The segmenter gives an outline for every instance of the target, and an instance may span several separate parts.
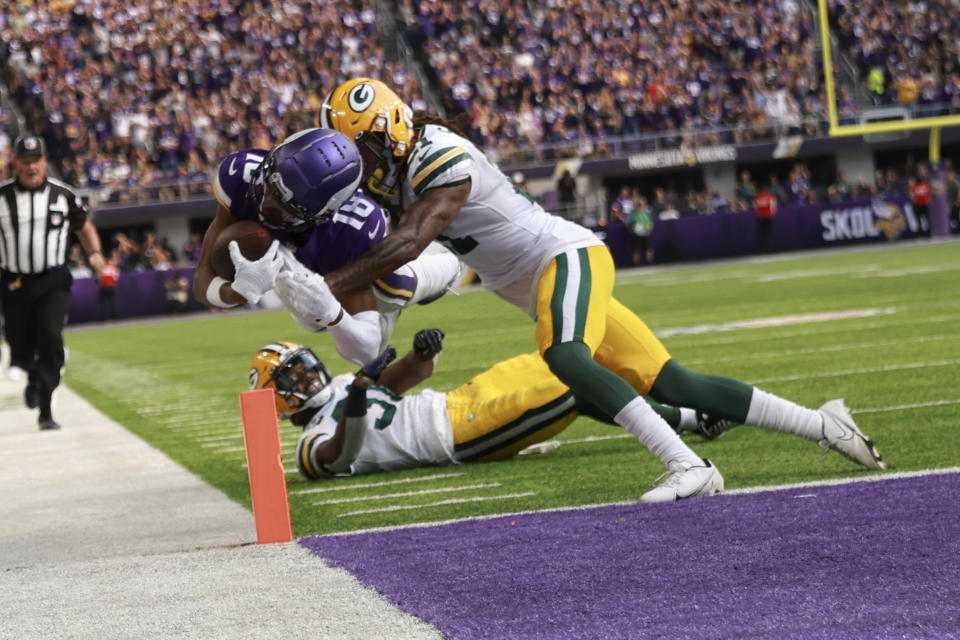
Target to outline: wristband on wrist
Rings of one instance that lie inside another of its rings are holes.
[[[207,288],[206,293],[208,304],[221,308],[231,308],[237,306],[237,304],[229,303],[223,301],[220,295],[221,286],[230,282],[219,276],[214,276]]]

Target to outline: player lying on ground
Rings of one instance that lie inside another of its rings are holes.
[[[453,254],[435,243],[415,260],[372,282],[334,298],[325,288],[311,287],[310,273],[323,274],[363,253],[388,232],[389,219],[382,207],[358,190],[362,165],[355,144],[332,130],[310,129],[293,135],[271,150],[247,149],[228,154],[220,164],[213,187],[218,203],[217,215],[206,232],[194,279],[195,297],[207,306],[224,308],[258,300],[273,287],[281,274],[277,295],[299,325],[311,331],[330,330],[339,354],[348,360],[361,365],[374,359],[386,346],[401,309],[437,299],[462,278],[462,264]],[[275,240],[258,260],[246,260],[234,241],[230,246],[230,256],[236,272],[231,281],[215,273],[213,251],[221,234],[235,222],[256,220],[271,231]],[[309,316],[304,310],[306,302],[323,302],[323,314]]]
[[[557,379],[537,353],[521,355],[499,363],[452,391],[443,394],[429,389],[406,396],[400,395],[428,378],[434,370],[436,355],[441,351],[443,334],[438,328],[417,332],[411,352],[387,367],[385,356],[356,375],[346,374],[333,378],[311,349],[288,341],[268,344],[255,353],[250,370],[251,389],[274,388],[278,415],[304,428],[295,453],[300,472],[310,479],[371,473],[424,466],[508,459],[526,447],[554,436],[582,414],[614,424],[588,403],[579,402],[567,386]],[[643,502],[667,501],[704,494],[681,495],[656,488],[640,497]],[[722,483],[709,493],[723,489]]]
[[[608,249],[588,228],[550,214],[510,182],[470,140],[456,130],[456,124],[425,114],[416,115],[384,82],[359,77],[339,85],[322,101],[319,124],[343,132],[356,143],[363,158],[364,190],[399,213],[398,223],[388,235],[357,259],[328,273],[323,280],[332,292],[349,291],[417,257],[430,241],[438,240],[459,255],[489,289],[508,302],[524,310],[536,323],[535,336],[542,356],[557,377],[642,442],[667,468],[670,474],[662,485],[664,491],[691,496],[723,482],[718,470],[690,449],[640,395],[669,405],[691,407],[724,419],[789,432],[833,445],[871,468],[885,467],[872,443],[857,429],[842,406],[827,403],[818,412],[735,380],[693,372],[679,364],[637,315],[613,297],[614,265]]]

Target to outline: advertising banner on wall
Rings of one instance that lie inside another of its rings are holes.
[[[899,195],[890,195],[879,198],[781,207],[775,217],[769,243],[769,251],[778,252],[873,242],[885,242],[928,235],[928,222],[917,217],[908,197]],[[675,220],[656,221],[649,240],[655,263],[702,260],[755,254],[760,253],[757,218],[753,211],[705,215],[687,215]],[[605,240],[613,253],[618,266],[632,266],[633,237],[622,222],[613,222],[607,227]]]

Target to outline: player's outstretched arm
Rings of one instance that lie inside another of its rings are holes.
[[[378,384],[385,387],[398,394],[404,393],[430,377],[435,369],[436,357],[442,349],[442,341],[445,334],[439,329],[425,329],[420,331],[414,336],[413,349],[402,358],[385,369],[379,377]]]
[[[372,281],[388,274],[417,257],[429,243],[435,239],[454,219],[470,194],[470,180],[453,185],[429,189],[404,211],[396,229],[355,260],[327,274],[325,278],[330,289],[335,294],[367,286]]]
[[[205,233],[200,254],[194,275],[192,290],[196,299],[203,304],[211,308],[229,308],[246,302],[246,300],[230,286],[231,282],[217,276],[214,270],[212,260],[213,248],[222,231],[235,222],[235,218],[225,206],[219,204],[216,216]]]

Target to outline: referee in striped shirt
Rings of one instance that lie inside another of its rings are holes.
[[[64,356],[62,333],[70,303],[72,276],[66,263],[71,232],[75,233],[87,254],[90,266],[98,276],[104,265],[99,235],[79,197],[65,184],[47,177],[47,159],[44,139],[36,136],[23,136],[14,142],[13,178],[0,183],[0,298],[5,335],[11,349],[11,366],[18,366],[29,374],[24,398],[29,408],[39,408],[39,426],[41,430],[60,429],[51,412],[51,400],[54,389],[59,385]]]

